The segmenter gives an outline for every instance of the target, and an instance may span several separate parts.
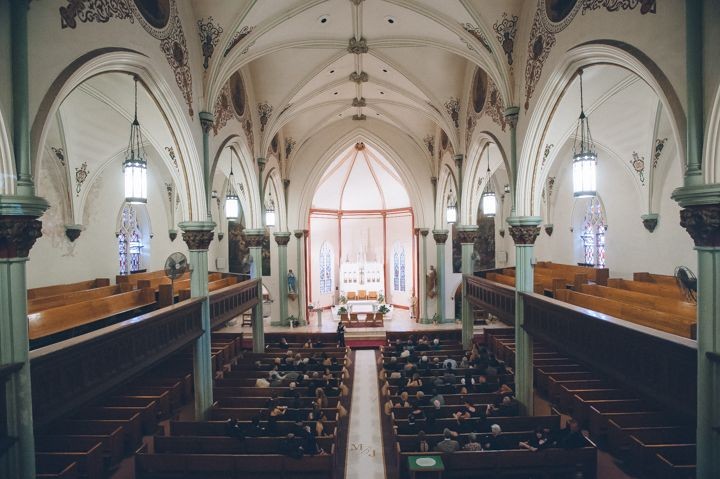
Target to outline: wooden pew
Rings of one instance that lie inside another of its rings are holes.
[[[45,310],[28,315],[30,340],[35,340],[107,319],[117,315],[130,312],[137,309],[150,306],[155,303],[154,291],[150,289],[132,291],[94,300],[75,303]]]
[[[637,281],[653,283],[662,284],[668,286],[677,286],[677,279],[672,275],[663,275],[646,272],[634,272],[633,275],[633,281]]]
[[[669,285],[661,283],[656,283],[641,281],[635,281],[616,278],[610,278],[607,283],[607,287],[622,289],[658,296],[669,298],[672,298],[679,301],[684,301],[687,299],[684,294],[677,285]]]
[[[627,321],[651,328],[695,340],[696,334],[696,323],[679,316],[610,299],[590,295],[567,290],[558,291],[558,300],[605,314]]]
[[[655,449],[656,457],[655,468],[653,478],[658,479],[685,479],[695,477],[696,451],[696,446],[680,445],[669,445]]]
[[[79,476],[77,463],[70,458],[58,455],[42,455],[36,457],[36,479],[77,479]]]
[[[667,429],[661,428],[636,431],[630,435],[630,448],[628,456],[629,462],[640,470],[645,474],[650,474],[655,467],[656,455],[658,450],[667,446],[694,446],[696,441],[695,432],[684,428],[675,428]]]
[[[77,437],[94,439],[102,444],[103,454],[108,458],[111,465],[118,464],[124,456],[125,448],[125,432],[122,427],[114,424],[99,422],[90,422],[63,421],[53,424],[43,430],[40,437],[64,438],[69,442],[73,442]]]
[[[658,296],[624,289],[607,287],[589,284],[580,286],[577,291],[582,293],[614,300],[636,305],[637,306],[652,309],[666,313],[675,314],[691,321],[696,321],[697,313],[697,306],[696,304],[662,296]]]
[[[208,291],[211,292],[233,285],[237,283],[237,277],[228,277],[226,278],[218,279],[213,281],[208,284]],[[191,298],[191,291],[188,287],[184,289],[176,289],[180,301]]]
[[[90,479],[101,479],[104,477],[103,454],[101,441],[91,438],[86,438],[78,437],[69,442],[66,438],[49,436],[47,437],[35,437],[35,443],[36,457],[45,460],[51,457],[60,457],[67,460],[71,460],[77,463],[79,474]]]
[[[503,274],[495,273],[486,273],[486,279],[502,284],[509,286],[514,288],[516,280],[514,276],[508,276]],[[539,294],[544,294],[544,288],[541,283],[535,282],[533,287],[533,291]]]
[[[136,273],[125,275],[116,275],[116,284],[128,283],[137,286],[137,282],[140,280],[150,279],[160,277],[165,277],[166,275],[165,270],[158,270],[156,271],[140,273]]]
[[[27,294],[27,299],[32,300],[79,291],[80,291],[109,286],[111,281],[107,278],[98,278],[96,279],[83,281],[75,283],[56,285],[36,288],[28,289]]]
[[[28,300],[27,309],[27,313],[30,314],[47,309],[68,305],[84,301],[88,301],[131,291],[133,290],[132,285],[126,284],[120,285],[98,287],[91,289],[71,292]]]
[[[606,285],[609,277],[609,268],[598,268],[586,266],[580,266],[557,263],[549,261],[538,261],[535,268],[540,268],[553,270],[574,276],[576,274],[583,274],[587,275],[587,279],[601,285]]]

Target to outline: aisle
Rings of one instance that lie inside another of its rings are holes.
[[[358,350],[355,354],[354,380],[352,390],[352,402],[348,435],[348,444],[345,479],[385,479],[386,475],[383,454],[382,431],[380,420],[380,412],[378,388],[376,373],[375,354],[374,350]]]

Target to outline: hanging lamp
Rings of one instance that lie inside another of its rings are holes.
[[[575,135],[575,139],[573,147],[573,194],[575,198],[591,197],[596,196],[597,192],[596,184],[597,176],[597,156],[590,132],[589,121],[584,112],[583,89],[582,76],[583,72],[581,68],[578,72],[580,85],[580,94],[581,110]],[[578,145],[578,137],[580,141]]]
[[[135,204],[147,204],[147,164],[140,124],[137,117],[138,76],[134,76],[135,92],[134,119],[131,125],[129,143],[125,155],[125,159],[123,163],[123,167],[125,191],[125,202]]]
[[[275,208],[275,204],[272,198],[272,192],[269,192],[268,200],[266,201],[265,208],[265,221],[267,227],[274,227],[276,221]]]
[[[228,187],[225,200],[225,215],[228,220],[237,220],[239,217],[240,205],[239,198],[235,191],[233,168],[232,153],[231,151],[230,162],[231,169],[228,182]]]
[[[490,154],[489,143],[487,149],[487,158],[488,162],[486,175],[487,177],[485,189],[481,197],[482,211],[485,216],[492,217],[496,216],[497,206],[496,195],[491,185]]]
[[[446,215],[446,222],[449,224],[454,224],[457,220],[457,203],[454,195],[452,189],[451,189],[449,194],[447,198]]]

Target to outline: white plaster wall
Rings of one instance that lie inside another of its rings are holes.
[[[410,307],[410,299],[414,287],[416,296],[418,295],[415,281],[416,275],[413,245],[412,217],[408,214],[401,216],[388,216],[386,233],[387,243],[387,269],[386,292],[389,292],[389,300],[392,304],[402,306]],[[405,249],[406,290],[402,292],[398,291],[393,291],[393,275],[394,247],[396,244]]]
[[[43,234],[31,251],[27,271],[29,288],[81,281],[94,278],[110,278],[112,285],[119,270],[116,233],[118,214],[124,198],[123,179],[121,169],[119,165],[106,168],[96,180],[84,188],[90,188],[89,197],[83,216],[84,230],[76,241],[71,243],[65,235],[64,222],[60,208],[51,205],[60,205],[59,193],[49,175],[40,175],[39,184],[52,207],[41,217],[43,224]],[[148,172],[148,199],[147,208],[154,236],[143,248],[141,267],[150,271],[162,269],[168,255],[176,250],[188,254],[187,246],[179,237],[172,244],[167,234],[168,226],[165,208],[166,194],[151,165]]]
[[[333,294],[320,294],[319,289],[319,253],[323,242],[327,241],[333,249],[333,263],[335,271],[335,279],[333,287],[337,286],[337,279],[338,257],[339,251],[337,221],[335,218],[321,218],[311,217],[310,223],[309,259],[310,277],[308,288],[309,290],[309,300],[318,303],[315,305],[326,306],[331,306],[333,302]]]

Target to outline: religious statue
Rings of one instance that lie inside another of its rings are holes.
[[[288,293],[291,294],[297,294],[296,276],[294,274],[292,269],[290,269],[287,276],[288,288]]]
[[[430,298],[434,298],[437,294],[436,290],[437,282],[437,273],[434,266],[431,265],[429,270],[426,276],[427,296]]]

